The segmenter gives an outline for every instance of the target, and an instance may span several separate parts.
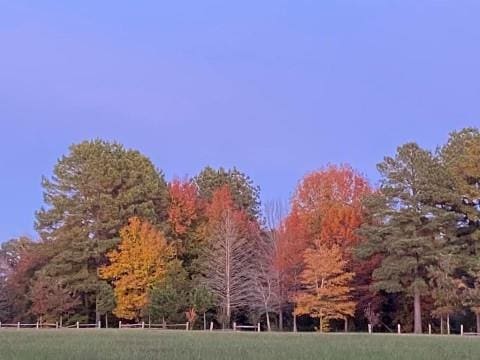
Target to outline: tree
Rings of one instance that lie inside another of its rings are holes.
[[[28,237],[23,236],[21,237],[12,239],[8,241],[4,242],[0,245],[0,271],[5,275],[17,266],[21,260],[22,256],[36,243]]]
[[[39,318],[40,325],[47,318],[55,320],[60,317],[60,326],[62,326],[63,320],[63,315],[70,313],[78,303],[79,299],[75,297],[72,291],[56,281],[56,280],[41,275],[36,278],[31,289],[31,299],[32,301],[31,312]]]
[[[2,276],[0,276],[0,322],[5,322],[10,316],[10,304],[9,299],[7,293],[8,290],[6,284],[5,278]]]
[[[177,256],[181,261],[191,277],[196,273],[195,263],[198,258],[203,241],[202,226],[205,221],[203,214],[203,203],[199,196],[197,187],[193,181],[189,180],[182,181],[178,180],[174,180],[168,185],[169,193],[168,220],[169,228],[169,237],[175,245]]]
[[[474,279],[473,286],[466,289],[466,295],[464,299],[464,305],[468,306],[475,315],[476,319],[476,323],[477,333],[480,333],[480,273],[472,273],[471,276]]]
[[[9,269],[4,278],[5,294],[5,300],[8,304],[9,314],[9,321],[15,322],[22,320],[27,320],[30,313],[32,313],[30,308],[31,306],[30,290],[35,274],[47,264],[49,259],[49,255],[45,244],[41,242],[36,242],[27,238],[18,238],[2,244],[2,250],[7,257],[9,265]]]
[[[147,221],[141,221],[138,217],[130,218],[128,225],[121,229],[120,234],[121,240],[117,250],[113,250],[107,254],[110,264],[100,268],[100,277],[113,282],[116,302],[114,313],[117,317],[128,319],[139,319],[148,303],[148,292],[155,284],[165,277],[168,265],[174,256],[174,246],[168,245],[162,233]]]
[[[190,308],[195,310],[198,313],[202,314],[203,318],[203,329],[205,330],[207,329],[206,316],[206,312],[212,308],[214,304],[214,299],[210,291],[204,286],[200,285],[192,289],[189,294],[189,304]]]
[[[293,331],[297,331],[296,320],[295,300],[301,285],[300,275],[304,267],[304,258],[303,254],[310,244],[305,225],[301,220],[297,210],[293,209],[288,215],[280,224],[278,228],[278,241],[273,262],[273,266],[278,275],[278,288],[279,312],[281,315],[287,303],[293,303]]]
[[[97,310],[99,314],[105,316],[105,327],[107,328],[109,327],[108,314],[112,312],[116,306],[115,298],[115,294],[112,287],[105,281],[100,281],[99,286],[97,300]]]
[[[356,232],[362,222],[362,198],[371,193],[371,189],[366,179],[348,165],[335,166],[330,165],[324,169],[308,174],[302,179],[295,192],[292,202],[292,208],[296,213],[306,230],[311,243],[319,242],[328,246],[335,244],[339,246],[350,259],[352,247],[358,244],[360,238]]]
[[[300,315],[307,314],[319,318],[320,323],[319,330],[322,332],[326,324],[323,322],[332,319],[345,319],[345,328],[347,328],[347,316],[353,316],[355,309],[355,302],[352,300],[350,283],[354,276],[354,274],[345,270],[347,262],[343,257],[342,252],[339,246],[334,244],[330,248],[325,245],[318,244],[313,248],[307,249],[304,254],[305,264],[305,268],[301,274],[302,288],[296,299],[297,303],[296,313]]]
[[[478,275],[480,271],[480,263],[479,259],[480,249],[480,213],[479,209],[480,201],[480,132],[478,128],[465,128],[451,133],[447,143],[439,150],[439,156],[442,163],[447,169],[449,178],[453,179],[456,202],[448,209],[457,216],[456,232],[458,245],[463,249],[460,261],[465,280],[464,282],[467,287],[464,305],[468,306],[476,316],[477,331],[480,331],[480,293],[478,289]]]
[[[248,307],[251,301],[251,291],[253,287],[252,270],[252,264],[251,260],[254,251],[252,233],[255,224],[252,224],[245,212],[236,208],[228,187],[224,186],[213,193],[212,199],[206,210],[208,220],[207,227],[207,241],[203,258],[203,284],[213,294],[219,311],[218,315],[223,326],[230,326],[231,317],[233,311]]]
[[[455,277],[455,270],[459,267],[456,263],[457,259],[450,254],[439,259],[438,263],[436,265],[429,268],[430,285],[431,289],[431,295],[434,301],[434,309],[431,314],[441,319],[441,333],[444,333],[443,321],[446,317],[447,323],[448,334],[450,334],[450,316],[460,309],[462,305],[462,298],[464,297],[463,290],[465,287],[462,280]]]
[[[456,188],[461,196],[464,200],[465,210],[467,210],[467,215],[473,216],[473,220],[479,220],[479,212],[474,209],[471,205],[478,205],[480,200],[480,130],[477,128],[466,128],[458,132],[452,132],[448,140],[447,144],[440,149],[440,155],[443,162],[449,171],[449,175],[453,178]]]
[[[200,197],[207,201],[211,201],[215,192],[221,188],[226,187],[230,189],[232,199],[236,209],[246,211],[252,220],[260,215],[260,190],[247,175],[235,168],[227,170],[221,167],[217,170],[210,167],[206,167],[195,177],[194,181],[198,188]]]
[[[412,142],[398,148],[395,158],[388,157],[377,166],[382,177],[380,189],[365,202],[367,221],[361,226],[361,235],[367,240],[359,246],[358,255],[364,258],[374,255],[382,255],[381,265],[373,272],[374,285],[377,290],[384,290],[388,292],[405,292],[414,298],[414,331],[421,334],[421,296],[428,291],[428,268],[437,265],[440,256],[455,252],[451,231],[455,226],[455,217],[438,204],[447,204],[452,201],[451,194],[444,191],[450,187],[445,182],[449,181],[444,169],[439,162],[432,154]]]
[[[341,248],[347,262],[347,270],[352,271],[364,266],[352,260],[352,250],[362,240],[356,233],[363,221],[363,208],[362,199],[372,191],[367,180],[351,167],[347,165],[329,165],[323,169],[305,175],[299,183],[295,191],[291,204],[291,210],[285,221],[276,263],[277,268],[283,267],[283,282],[289,285],[280,283],[281,293],[285,294],[290,292],[290,300],[297,298],[296,292],[299,287],[299,275],[303,269],[304,263],[303,253],[307,248],[312,247],[317,243],[329,247],[336,244]],[[364,285],[365,279],[364,273],[369,271],[365,269],[356,280],[362,287],[358,286],[358,297],[364,297],[368,287]],[[296,324],[296,311],[294,311],[294,329]],[[289,292],[284,290],[290,288]],[[279,260],[283,257],[284,261]]]
[[[169,263],[165,276],[157,281],[154,285],[149,294],[150,299],[148,309],[151,316],[155,319],[161,319],[165,325],[166,320],[181,321],[180,318],[184,317],[184,311],[188,308],[188,303],[190,283],[187,273],[179,261],[174,261]]]
[[[52,256],[44,272],[50,277],[56,277],[70,286],[82,297],[83,311],[87,317],[94,311],[98,322],[100,315],[98,311],[98,299],[99,284],[98,269],[106,263],[105,253],[115,247],[118,240],[119,231],[131,216],[138,216],[148,220],[154,224],[161,224],[166,220],[167,188],[162,174],[157,171],[151,162],[137,151],[125,149],[121,144],[95,140],[72,145],[69,154],[61,158],[56,165],[51,179],[44,178],[42,182],[46,207],[36,213],[36,227],[43,241],[50,245]]]
[[[279,275],[274,266],[274,259],[276,247],[275,236],[267,232],[257,235],[257,242],[252,260],[252,276],[254,286],[252,290],[252,304],[253,310],[257,310],[261,314],[265,314],[267,326],[267,330],[271,331],[270,313],[278,311],[279,281]]]

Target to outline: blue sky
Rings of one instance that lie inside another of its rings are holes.
[[[298,180],[303,174],[329,163],[349,162],[375,182],[377,177],[375,166],[385,155],[393,153],[397,145],[412,140],[432,149],[446,140],[449,131],[467,126],[480,126],[480,27],[478,23],[480,1],[359,0],[355,1],[266,1],[40,1],[0,1],[0,227],[0,241],[18,235],[33,234],[33,215],[43,202],[40,185],[41,175],[50,175],[54,164],[71,143],[97,137],[117,140],[146,154],[168,177],[193,175],[206,165],[231,167],[235,165],[247,173],[262,187],[262,199],[288,199]]]

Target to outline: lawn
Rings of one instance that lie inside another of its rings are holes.
[[[0,330],[0,360],[7,360],[98,359],[170,359],[174,360],[193,359],[206,359],[210,360],[223,359],[255,360],[264,359],[286,360],[299,359],[354,359],[358,360],[403,359],[430,359],[434,360],[451,359],[480,359],[480,338],[471,338],[456,336],[434,336],[335,334],[322,335],[314,333],[291,334],[285,333],[223,333],[134,330]]]

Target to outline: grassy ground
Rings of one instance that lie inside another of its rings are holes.
[[[357,360],[396,359],[430,359],[434,360],[451,359],[480,359],[480,338],[471,338],[455,336],[442,336],[374,335],[340,334],[322,335],[314,333],[295,334],[215,333],[136,330],[0,330],[0,360],[85,359],[167,359],[171,360],[196,359],[214,360],[219,359],[259,360],[264,359],[286,360],[299,359],[353,359]]]

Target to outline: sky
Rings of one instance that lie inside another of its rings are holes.
[[[230,167],[235,166],[249,175],[261,188],[263,200],[288,200],[300,178],[306,173],[331,163],[349,163],[375,183],[379,180],[375,165],[387,155],[393,155],[398,145],[412,140],[431,150],[445,142],[450,131],[480,124],[480,2],[465,0],[366,0],[308,1],[302,0],[180,1],[14,1],[0,0],[0,242],[19,235],[36,236],[33,228],[34,212],[42,206],[41,176],[50,176],[57,159],[67,152],[70,144],[93,138],[116,140],[147,155],[168,178],[196,175],[205,165]]]

